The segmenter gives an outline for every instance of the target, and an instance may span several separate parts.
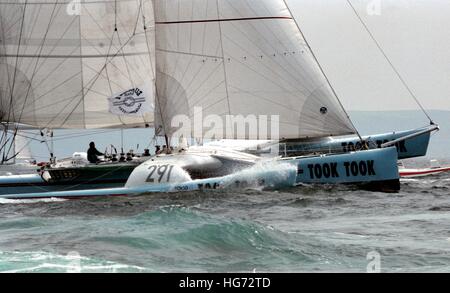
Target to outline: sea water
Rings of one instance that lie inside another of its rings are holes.
[[[0,272],[7,272],[365,272],[373,270],[384,272],[450,272],[450,174],[419,179],[402,179],[402,191],[394,194],[363,191],[350,186],[301,186],[275,191],[258,190],[208,191],[185,193],[144,195],[137,197],[104,198],[77,200],[46,199],[42,200],[0,200]]]

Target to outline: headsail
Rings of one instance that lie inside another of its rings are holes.
[[[2,122],[13,122],[30,125],[41,128],[85,128],[140,127],[153,125],[153,113],[144,112],[139,115],[117,115],[110,113],[108,98],[120,93],[145,86],[153,91],[146,96],[153,104],[154,92],[154,18],[151,0],[123,0],[119,1],[99,0],[0,0],[0,117]],[[127,111],[134,112],[140,101],[129,101]]]
[[[350,120],[334,95],[309,50],[284,1],[280,0],[154,0],[156,31],[156,69],[157,103],[156,126],[162,129],[166,135],[172,135],[176,129],[170,125],[172,120],[176,115],[194,116],[194,107],[201,107],[203,116],[212,114],[221,116],[225,119],[225,115],[279,115],[280,138],[300,138],[350,134],[355,132]],[[248,133],[241,137],[223,130],[223,138],[249,139]],[[204,126],[202,134],[210,130]],[[195,138],[200,133],[191,133]]]

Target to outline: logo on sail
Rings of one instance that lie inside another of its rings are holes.
[[[134,88],[109,98],[110,104],[110,113],[117,115],[142,115],[148,113],[153,112],[155,106],[151,102],[147,91],[142,87],[140,88]]]

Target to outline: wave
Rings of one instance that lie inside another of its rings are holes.
[[[0,204],[4,204],[2,205],[9,204],[28,204],[45,203],[49,203],[62,202],[67,201],[66,199],[54,198],[33,199],[8,199],[0,198]]]
[[[135,272],[140,271],[171,272],[241,271],[250,272],[256,269],[260,271],[270,271],[279,267],[294,268],[295,264],[314,261],[301,249],[306,245],[297,237],[262,224],[243,219],[235,219],[203,213],[193,208],[189,208],[178,205],[169,205],[133,216],[120,217],[82,217],[70,218],[60,217],[44,219],[40,218],[16,219],[6,220],[0,228],[4,236],[0,243],[0,247],[14,247],[15,252],[0,252],[0,271],[9,272],[63,272],[73,269],[73,259],[66,255],[68,250],[78,251],[85,256],[74,260],[81,262],[81,272]],[[33,252],[37,247],[41,247],[51,252]],[[25,240],[17,243],[18,239]]]
[[[239,268],[249,272],[256,268],[268,271],[283,264],[293,264],[312,261],[300,248],[304,245],[298,241],[298,237],[255,222],[208,215],[190,208],[175,206],[168,206],[125,219],[118,219],[114,222],[109,221],[106,228],[99,232],[94,236],[84,239],[85,243],[83,247],[93,247],[97,248],[96,255],[102,255],[102,251],[98,247],[108,251],[109,255],[121,255],[124,250],[134,253],[134,259],[138,255],[139,262],[134,264],[140,266],[158,268],[158,271],[168,272],[191,271],[194,267],[198,271],[234,271]]]
[[[46,272],[61,273],[98,273],[100,272],[105,273],[109,272],[113,273],[126,272],[138,272],[149,271],[146,268],[118,263],[109,261],[99,260],[81,256],[76,252],[70,252],[65,255],[55,254],[41,251],[43,252],[0,252],[0,272],[5,273],[42,273]]]
[[[295,187],[276,192],[229,190],[190,192],[183,194],[155,194],[136,197],[70,201],[62,203],[27,205],[3,205],[0,227],[0,272],[63,272],[80,270],[73,262],[80,261],[82,272],[253,272],[346,271],[365,272],[368,263],[366,255],[374,250],[382,254],[382,271],[421,271],[446,269],[450,259],[442,254],[448,245],[445,229],[448,216],[447,190],[435,189],[419,180],[404,184],[404,190],[397,195],[363,192],[346,187],[309,186]],[[71,251],[79,251],[80,257],[66,255]],[[421,257],[419,262],[410,255]]]

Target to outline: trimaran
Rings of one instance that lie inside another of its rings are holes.
[[[285,1],[279,0],[146,0],[87,1],[23,0],[18,1],[0,0],[0,116],[4,130],[1,140],[4,162],[12,151],[7,147],[19,134],[19,128],[25,126],[40,129],[83,129],[153,127],[157,135],[175,140],[179,138],[257,140],[257,147],[226,147],[219,143],[193,147],[181,145],[172,152],[142,159],[124,167],[124,163],[87,164],[82,166],[45,166],[39,174],[0,177],[0,197],[17,198],[63,197],[68,198],[115,195],[129,195],[153,192],[177,192],[203,189],[242,188],[254,186],[276,188],[305,183],[335,184],[350,183],[386,191],[397,191],[400,187],[397,160],[426,155],[431,132],[439,128],[433,124],[422,129],[361,137],[348,115]],[[268,151],[276,154],[268,159],[265,155]]]

